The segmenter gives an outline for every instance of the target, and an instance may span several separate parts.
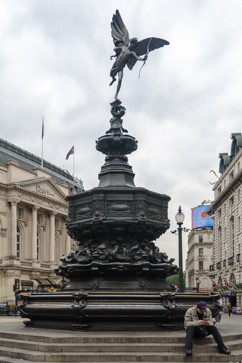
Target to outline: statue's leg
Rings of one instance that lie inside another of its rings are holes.
[[[110,76],[112,77],[112,80],[110,84],[108,85],[111,86],[116,80],[116,78],[115,77],[117,73],[116,69],[113,67],[110,72]]]
[[[120,72],[119,70],[118,77],[118,83],[116,92],[115,97],[116,100],[121,87],[123,75],[123,70],[121,70]]]
[[[108,85],[111,86],[116,80],[116,78],[114,76],[110,84]]]

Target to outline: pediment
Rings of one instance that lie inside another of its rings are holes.
[[[42,178],[41,180],[39,179],[32,179],[34,180],[20,182],[15,184],[15,186],[19,188],[24,192],[31,192],[38,196],[40,198],[51,198],[51,199],[59,202],[66,203],[65,199],[65,195],[55,182],[50,179]]]

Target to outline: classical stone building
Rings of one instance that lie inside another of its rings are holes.
[[[199,290],[210,290],[212,286],[211,281],[209,277],[209,272],[210,266],[213,262],[213,226],[206,226],[192,229],[188,237],[188,288],[196,288],[199,281]]]
[[[34,279],[43,278],[50,278],[54,276],[53,270],[57,265],[62,255],[67,255],[74,247],[74,243],[67,234],[65,223],[67,215],[67,205],[65,198],[68,194],[83,190],[82,182],[73,177],[66,171],[46,161],[43,162],[43,168],[41,168],[41,159],[5,141],[0,138],[0,303],[14,299],[13,285],[17,285],[20,289],[35,287]]]
[[[210,268],[210,276],[214,278],[221,285],[223,276],[229,281],[233,283],[242,283],[241,248],[242,240],[241,231],[241,211],[242,205],[241,201],[242,185],[242,137],[241,133],[235,133],[231,135],[232,142],[230,155],[227,153],[219,153],[220,163],[219,167],[220,177],[214,187],[214,201],[208,209],[208,213],[214,220],[214,261]],[[242,306],[242,292],[237,292],[237,305]]]

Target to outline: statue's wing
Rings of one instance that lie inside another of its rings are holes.
[[[118,10],[116,10],[116,14],[114,14],[112,19],[111,26],[111,30],[112,28],[111,34],[113,38],[114,45],[116,46],[121,42],[128,46],[129,42],[129,34],[127,29],[123,22],[123,21]]]
[[[159,38],[155,38],[151,37],[153,38],[147,38],[143,40],[138,42],[134,50],[137,55],[139,56],[143,55],[147,53],[147,51],[152,51],[159,48],[164,46],[165,45],[169,45],[169,42],[165,40]],[[150,45],[149,43],[150,41]],[[149,45],[149,47],[147,46]],[[148,47],[148,50],[147,48]]]
[[[138,42],[134,50],[138,57],[139,56],[146,54],[149,52],[164,46],[165,45],[169,45],[169,42],[165,40],[159,38],[155,38],[151,37],[153,38],[147,38],[142,40]],[[130,70],[133,68],[136,62],[137,61],[135,57],[131,57],[127,65]]]

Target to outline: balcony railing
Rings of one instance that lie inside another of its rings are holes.
[[[216,265],[217,270],[218,269],[221,269],[221,262],[218,262]]]
[[[234,263],[234,256],[230,257],[228,259],[228,265],[233,265]]]
[[[223,267],[226,267],[226,260],[227,259],[223,260]]]
[[[240,262],[240,254],[237,254],[236,257],[236,262]]]
[[[209,268],[210,271],[214,271],[215,269],[214,270],[214,265],[210,265]]]

